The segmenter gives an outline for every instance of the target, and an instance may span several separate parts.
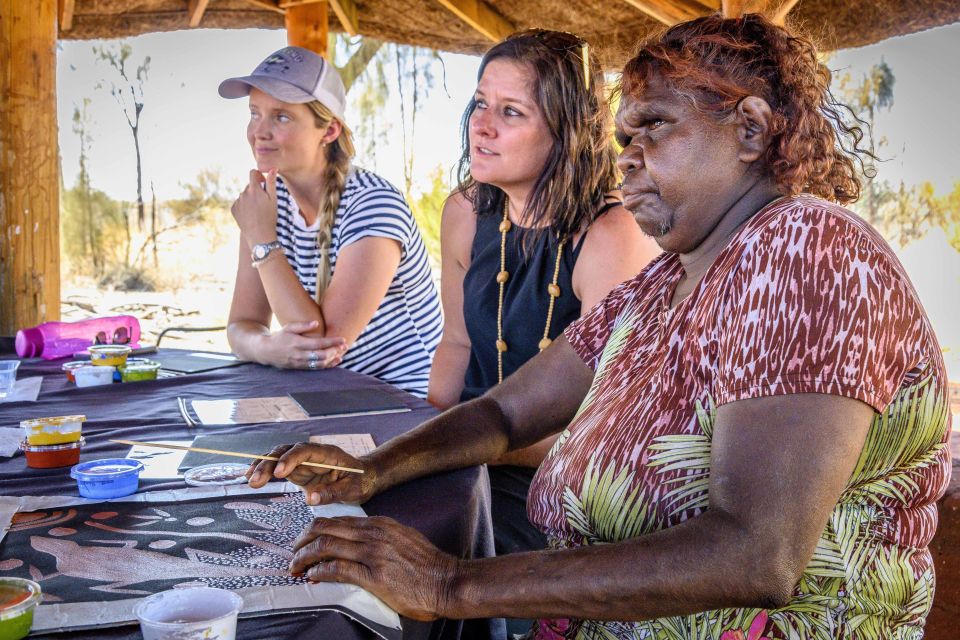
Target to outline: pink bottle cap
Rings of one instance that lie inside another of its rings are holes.
[[[19,357],[37,357],[42,350],[43,342],[43,336],[40,330],[35,327],[23,329],[17,332],[15,339],[15,349]]]

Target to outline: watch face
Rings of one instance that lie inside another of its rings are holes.
[[[256,260],[262,260],[267,255],[269,251],[269,247],[267,245],[259,244],[254,247],[253,251],[253,255]]]

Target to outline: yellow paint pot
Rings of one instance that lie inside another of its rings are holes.
[[[118,367],[124,365],[131,350],[130,346],[124,345],[93,345],[87,349],[90,354],[91,364],[99,366],[109,366]]]
[[[30,419],[21,421],[20,425],[24,433],[28,445],[37,446],[63,444],[75,442],[80,440],[82,429],[82,424],[86,419],[85,415],[75,415],[71,416],[61,416]]]

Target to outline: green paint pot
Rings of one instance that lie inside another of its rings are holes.
[[[41,601],[41,588],[37,583],[31,580],[20,578],[0,578],[0,640],[19,640],[26,637],[30,633],[33,622],[34,609]]]
[[[158,372],[162,365],[154,361],[144,360],[134,363],[129,363],[125,366],[119,369],[122,382],[135,382],[152,380],[156,380],[158,376]]]

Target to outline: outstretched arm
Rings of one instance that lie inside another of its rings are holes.
[[[430,474],[485,463],[512,449],[525,447],[563,429],[569,423],[589,389],[593,374],[563,336],[497,387],[478,399],[458,405],[407,433],[391,440],[359,460],[348,458],[336,448],[304,444],[274,450],[273,455],[281,455],[280,463],[262,461],[251,466],[250,485],[256,487],[263,486],[272,476],[287,478],[304,487],[310,504],[364,500],[392,486]],[[304,461],[363,467],[365,474],[351,474],[337,471],[325,472],[297,466]]]
[[[836,396],[805,394],[742,400],[719,408],[712,443],[708,510],[680,525],[619,543],[590,546],[572,550],[530,552],[489,559],[461,561],[440,552],[416,532],[388,519],[318,519],[297,543],[291,570],[305,573],[313,580],[351,582],[372,592],[403,614],[417,619],[495,617],[574,617],[605,620],[640,620],[727,607],[774,608],[786,604],[858,459],[872,416],[872,409],[859,401]]]

